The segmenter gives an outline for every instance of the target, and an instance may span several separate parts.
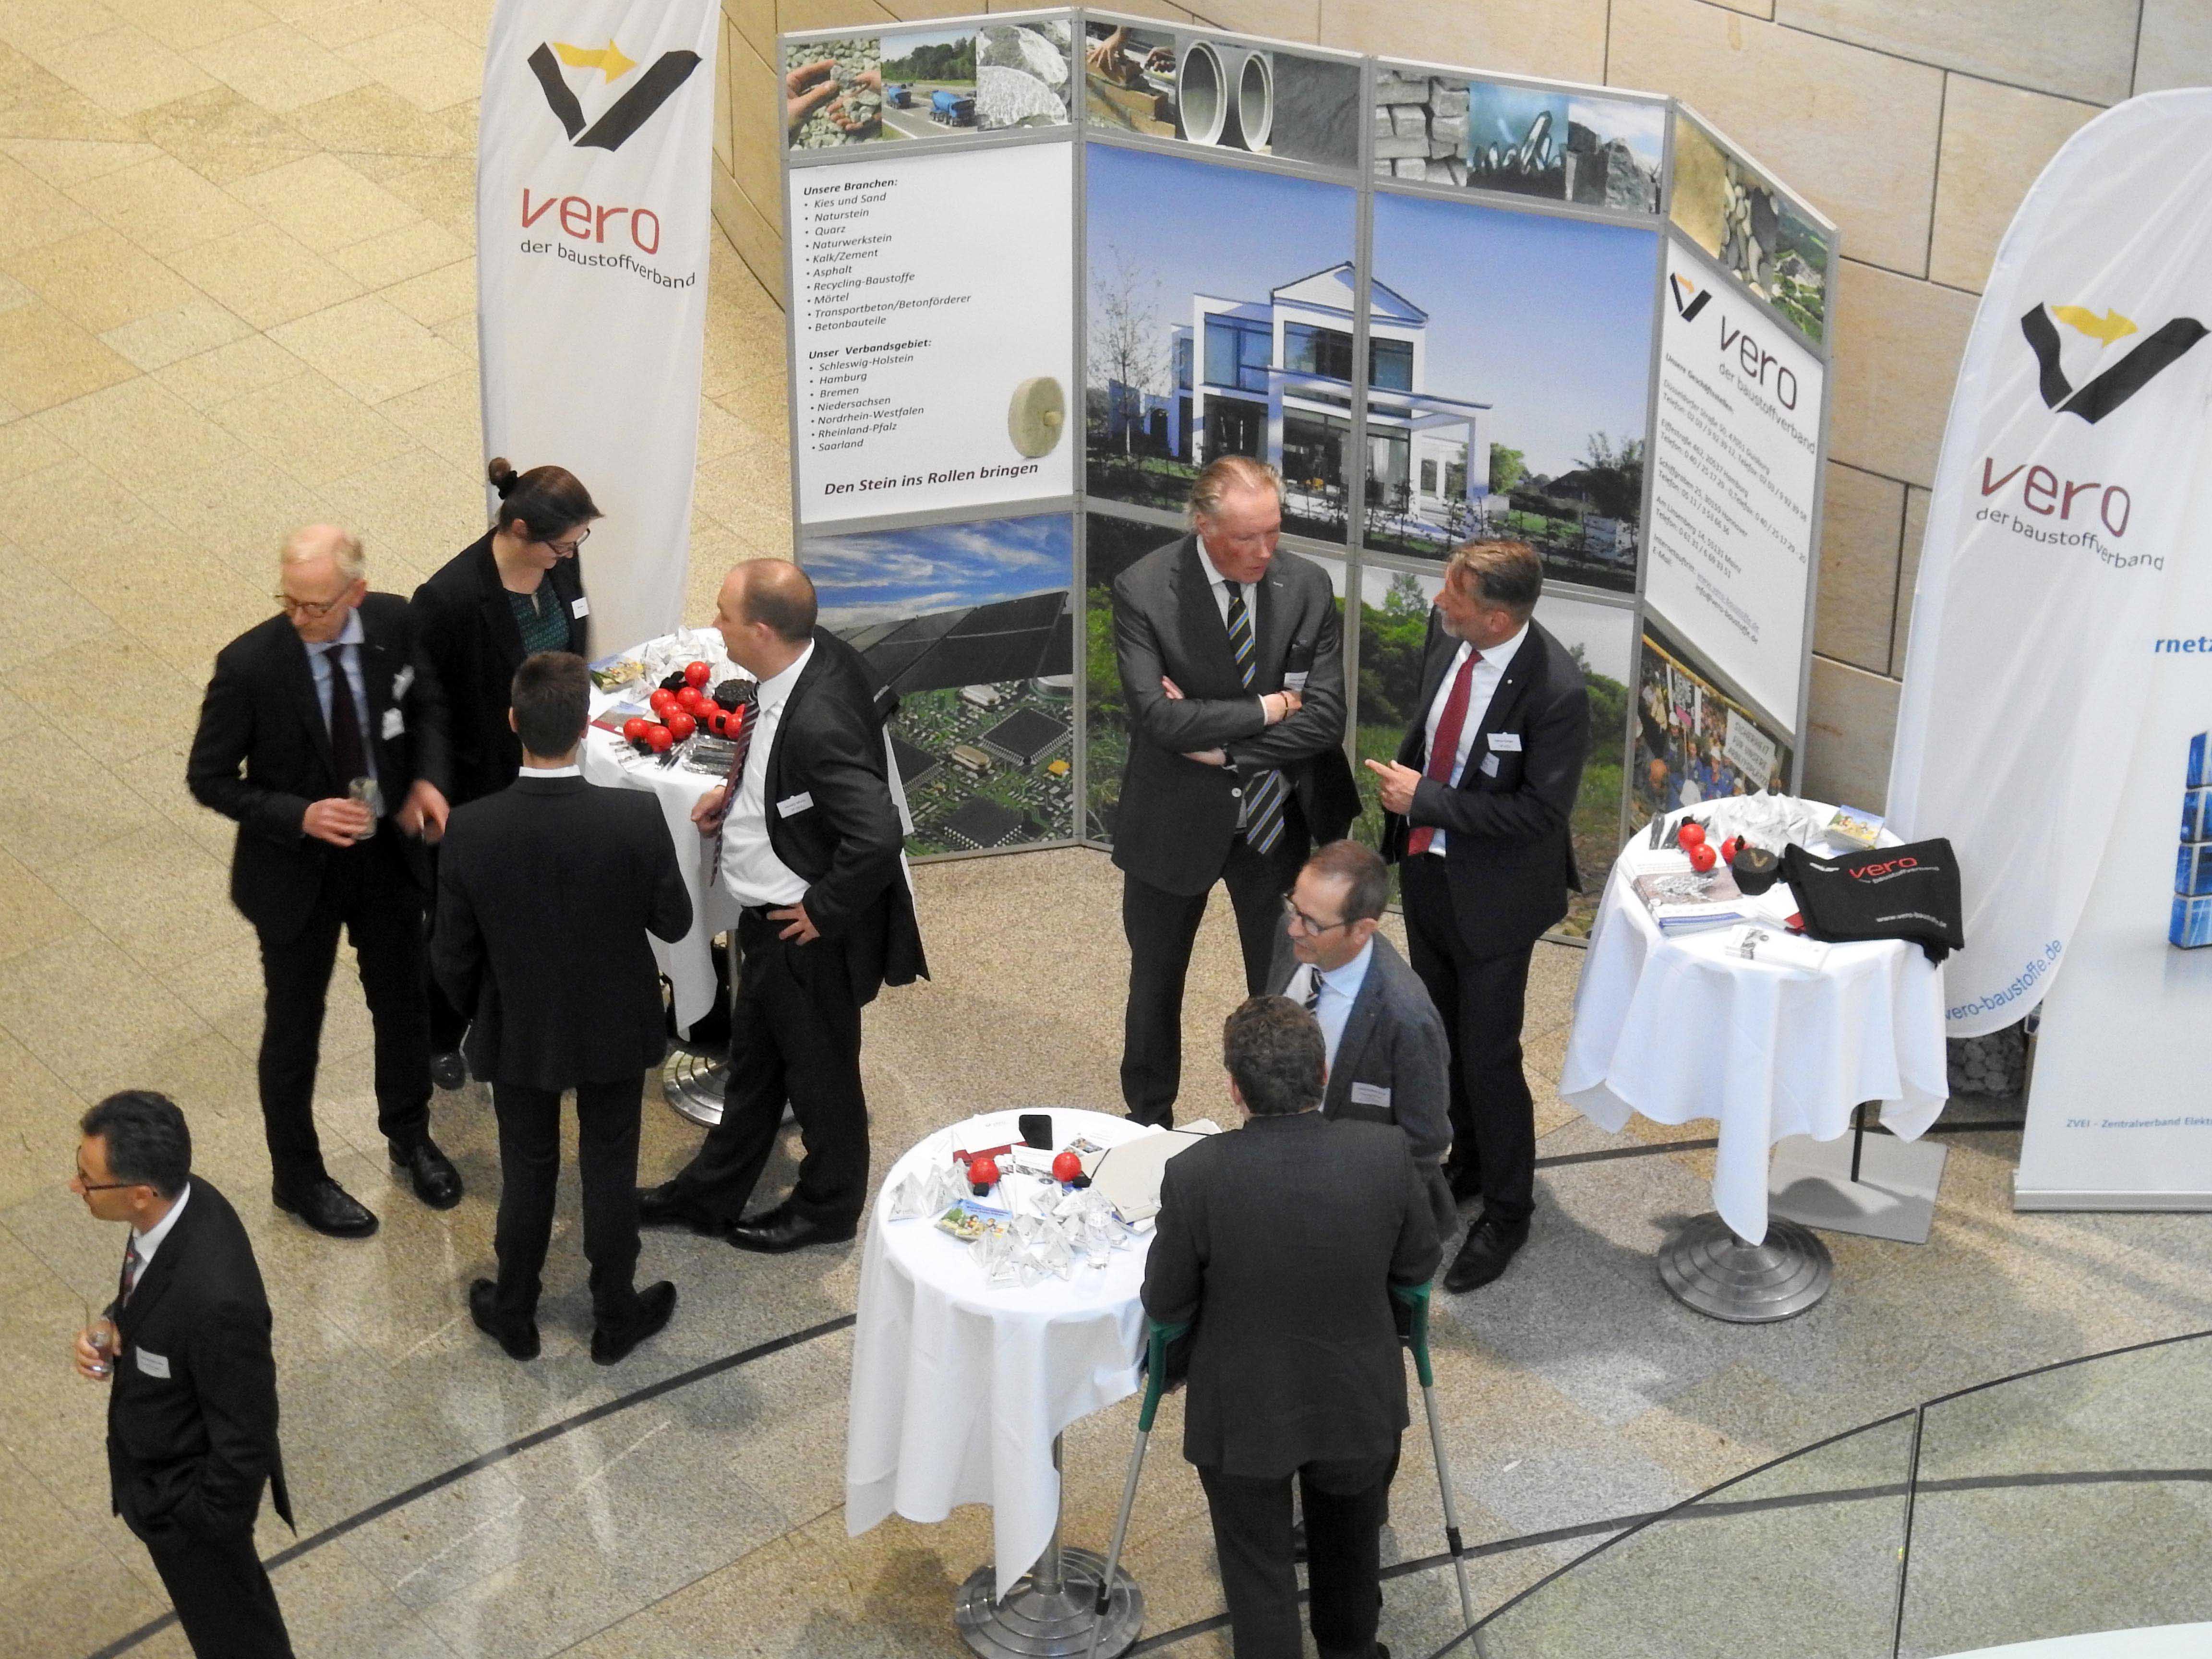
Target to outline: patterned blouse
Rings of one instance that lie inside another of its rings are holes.
[[[535,592],[526,594],[508,591],[506,595],[520,630],[526,656],[546,651],[567,650],[569,641],[568,620],[560,599],[550,581],[542,581]]]

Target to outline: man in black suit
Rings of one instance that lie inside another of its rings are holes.
[[[210,1183],[191,1176],[190,1132],[180,1109],[161,1094],[131,1091],[106,1098],[83,1116],[71,1188],[94,1218],[130,1225],[117,1297],[75,1341],[73,1361],[80,1376],[110,1384],[107,1447],[113,1510],[148,1548],[194,1652],[209,1659],[291,1659],[282,1613],[255,1547],[254,1522],[266,1482],[277,1515],[292,1524],[277,1439],[278,1412],[270,1310],[250,1242],[234,1209]]]
[[[562,1091],[576,1091],[585,1252],[591,1266],[593,1361],[612,1365],[668,1322],[677,1296],[672,1283],[657,1282],[640,1295],[633,1283],[639,1248],[635,1186],[644,1071],[659,1064],[666,1047],[658,970],[646,933],[673,943],[690,930],[692,906],[660,809],[652,794],[593,787],[581,777],[576,757],[587,725],[591,685],[586,664],[571,653],[550,652],[528,657],[513,678],[510,717],[522,751],[520,775],[507,789],[455,809],[441,852],[433,954],[438,980],[455,1008],[473,1011],[466,1051],[472,1074],[490,1083],[499,1128],[502,1185],[495,1241],[499,1279],[471,1285],[472,1319],[517,1360],[539,1352],[535,1313],[554,1213]]]
[[[422,919],[426,891],[421,838],[434,840],[445,829],[445,708],[405,599],[368,591],[361,542],[334,526],[312,526],[293,532],[280,554],[279,615],[248,630],[219,652],[188,760],[187,784],[200,803],[239,822],[230,895],[258,933],[266,992],[258,1077],[277,1206],[332,1237],[367,1237],[378,1219],[328,1175],[313,1123],[313,1103],[325,1002],[341,927],[351,937],[373,1024],[378,1118],[392,1163],[428,1206],[449,1209],[463,1194],[457,1170],[429,1137],[429,1046]]]
[[[1483,1210],[1443,1280],[1446,1290],[1462,1292],[1496,1279],[1527,1237],[1534,1202],[1534,1103],[1522,1070],[1520,1037],[1534,942],[1566,914],[1568,890],[1579,888],[1570,835],[1571,817],[1592,736],[1583,675],[1567,649],[1532,617],[1543,583],[1540,559],[1525,543],[1468,543],[1452,554],[1426,638],[1419,713],[1390,765],[1370,761],[1385,811],[1384,855],[1400,861],[1411,962],[1444,1018],[1451,1039],[1453,1153],[1447,1174],[1457,1196],[1481,1195]]]
[[[1440,1237],[1455,1230],[1457,1209],[1440,1164],[1451,1143],[1449,1038],[1427,990],[1379,927],[1390,895],[1387,867],[1373,849],[1345,839],[1323,847],[1307,860],[1285,903],[1286,916],[1269,975],[1268,991],[1299,1003],[1315,1016],[1323,1036],[1328,1070],[1323,1115],[1398,1125],[1428,1188]]]
[[[1193,483],[1190,533],[1137,561],[1113,586],[1117,660],[1132,728],[1114,832],[1113,862],[1124,872],[1123,924],[1131,955],[1121,1083],[1131,1118],[1168,1126],[1180,1084],[1182,1003],[1190,951],[1212,886],[1225,881],[1237,917],[1249,993],[1262,989],[1280,925],[1279,902],[1312,843],[1340,838],[1358,807],[1344,754],[1345,700],[1340,623],[1328,576],[1316,563],[1278,553],[1281,481],[1271,467],[1234,455],[1211,463]]]
[[[1243,1128],[1203,1139],[1167,1164],[1141,1298],[1149,1316],[1173,1325],[1193,1322],[1183,1448],[1207,1495],[1237,1659],[1293,1659],[1300,1651],[1291,1498],[1297,1477],[1307,1530],[1311,1631],[1323,1659],[1372,1659],[1381,1601],[1378,1538],[1408,1411],[1391,1286],[1427,1283],[1441,1256],[1427,1193],[1402,1132],[1382,1125],[1323,1116],[1323,1042],[1313,1018],[1285,998],[1249,1000],[1226,1021],[1224,1047],[1231,1098],[1248,1115]]]
[[[739,1249],[770,1253],[854,1238],[867,1194],[868,1123],[859,1063],[862,1010],[884,984],[907,985],[927,972],[902,859],[902,827],[890,790],[881,708],[860,654],[817,624],[817,596],[806,574],[787,561],[759,558],[732,568],[720,592],[715,621],[732,660],[757,679],[729,780],[701,799],[693,814],[710,880],[737,913],[742,960],[733,997],[730,1068],[723,1115],[692,1161],[672,1180],[640,1194],[641,1218],[720,1232]],[[771,1153],[787,1102],[799,1121],[805,1151],[792,1194],[749,1218],[743,1210]]]

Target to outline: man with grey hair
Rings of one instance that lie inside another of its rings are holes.
[[[1182,1000],[1190,951],[1212,889],[1225,882],[1236,915],[1249,993],[1262,990],[1280,924],[1279,902],[1312,844],[1341,837],[1358,807],[1342,744],[1346,712],[1340,625],[1329,579],[1318,563],[1279,551],[1282,483],[1272,466],[1234,454],[1212,461],[1195,478],[1190,497],[1190,533],[1139,558],[1113,584],[1116,654],[1130,725],[1127,757],[1113,827],[1113,861],[1124,872],[1123,922],[1131,957],[1121,1081],[1129,1115],[1139,1122],[1169,1125],[1180,1084]]]
[[[422,919],[427,893],[422,843],[442,834],[446,818],[447,735],[444,702],[404,598],[370,592],[359,539],[331,525],[295,530],[280,550],[277,614],[241,635],[218,653],[187,763],[187,784],[200,803],[238,822],[230,895],[258,934],[266,995],[258,1073],[276,1206],[330,1237],[367,1237],[378,1218],[332,1179],[322,1156],[312,1111],[325,997],[341,929],[350,936],[373,1022],[378,1121],[394,1165],[428,1206],[449,1209],[462,1195],[458,1172],[428,1135],[429,1048]]]

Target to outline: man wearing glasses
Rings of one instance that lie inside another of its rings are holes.
[[[1449,1039],[1429,993],[1379,927],[1389,900],[1388,869],[1373,849],[1343,839],[1323,847],[1305,862],[1284,903],[1285,921],[1269,975],[1269,992],[1299,1004],[1314,1015],[1322,1034],[1327,1062],[1323,1116],[1397,1125],[1404,1133],[1430,1199],[1440,1237],[1456,1230],[1456,1206],[1440,1164],[1451,1142]]]
[[[248,1235],[223,1194],[191,1173],[190,1128],[177,1105],[156,1092],[134,1091],[107,1097],[83,1116],[70,1188],[94,1218],[130,1226],[113,1301],[76,1336],[72,1356],[79,1376],[109,1386],[107,1444],[112,1508],[152,1556],[193,1653],[213,1659],[292,1659],[280,1607],[255,1547],[254,1525],[265,1484],[280,1518],[292,1522],[277,1441],[278,1407],[270,1310]]]
[[[426,894],[422,844],[442,834],[447,815],[447,716],[406,601],[368,592],[361,542],[333,526],[297,530],[281,550],[278,615],[248,630],[219,652],[187,764],[187,782],[197,800],[238,822],[230,895],[258,933],[266,995],[258,1073],[276,1206],[329,1237],[368,1237],[378,1218],[333,1180],[322,1158],[312,1110],[325,997],[342,928],[351,939],[373,1024],[378,1121],[393,1164],[426,1205],[448,1209],[462,1197],[459,1174],[428,1135],[429,1043],[422,925]]]

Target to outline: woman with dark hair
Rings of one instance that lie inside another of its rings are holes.
[[[545,465],[520,474],[503,457],[490,461],[487,475],[501,500],[495,523],[486,534],[435,572],[412,595],[419,635],[447,700],[451,732],[452,806],[501,791],[516,778],[521,759],[520,745],[507,721],[513,675],[529,654],[556,649],[591,659],[589,612],[577,555],[599,512],[583,483],[564,468]],[[432,986],[433,1076],[441,1088],[459,1088],[467,1077],[459,1050],[468,1016],[448,1006]]]

